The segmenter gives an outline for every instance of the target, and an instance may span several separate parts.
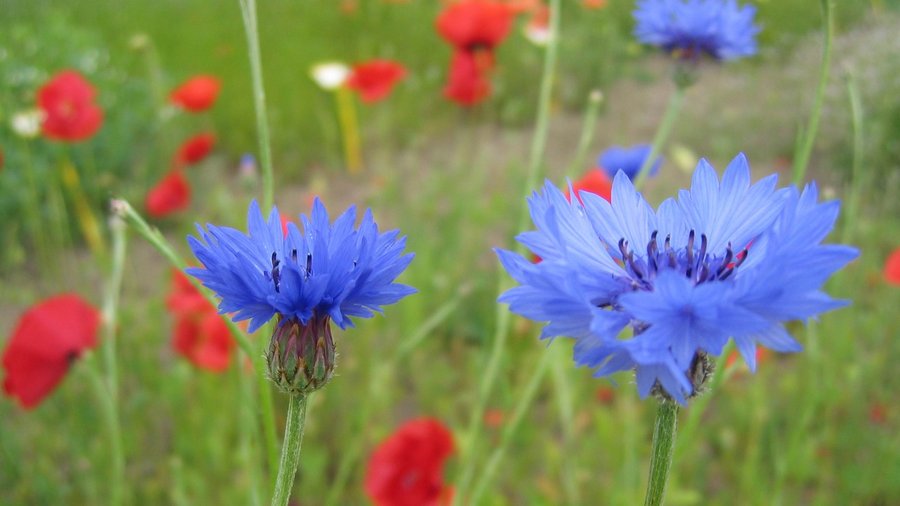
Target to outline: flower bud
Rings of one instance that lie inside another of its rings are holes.
[[[304,325],[294,318],[284,321],[280,319],[271,340],[267,356],[268,373],[271,380],[284,392],[291,395],[306,395],[324,386],[333,375],[335,363],[335,347],[328,317],[314,317]]]

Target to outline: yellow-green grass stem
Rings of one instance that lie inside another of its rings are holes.
[[[95,258],[101,265],[105,265],[107,253],[105,241],[98,221],[84,193],[77,170],[69,159],[64,159],[60,167],[62,184],[74,208],[78,224],[83,236]]]
[[[819,77],[811,113],[806,127],[801,131],[794,157],[792,171],[792,182],[797,185],[801,184],[805,177],[814,142],[817,134],[827,86],[830,73],[832,46],[834,30],[834,18],[835,0],[820,0],[823,19],[823,32],[824,42]]]
[[[344,152],[345,163],[349,173],[356,174],[360,172],[362,167],[362,158],[361,137],[358,119],[356,109],[351,90],[345,86],[340,86],[334,92]]]
[[[294,481],[299,465],[300,455],[309,395],[292,395],[289,401],[287,417],[280,462],[271,506],[286,506],[290,497]]]
[[[603,101],[603,93],[599,90],[594,90],[589,94],[587,106],[585,110],[581,132],[576,150],[576,154],[566,171],[567,177],[574,177],[585,169],[584,164],[594,135],[597,119],[601,105]]]
[[[864,112],[859,90],[853,73],[848,73],[846,83],[851,115],[852,137],[852,159],[850,188],[843,214],[843,223],[840,243],[849,245],[853,238],[853,233],[858,225],[858,219],[863,189],[866,185],[862,169],[865,148],[864,127]]]
[[[478,460],[474,455],[478,445],[484,412],[499,370],[509,331],[510,313],[506,307],[498,304],[496,311],[496,326],[492,339],[493,343],[479,388],[475,405],[470,415],[464,445],[463,460],[465,464],[456,483],[453,506],[460,506],[465,502],[469,487],[473,478]],[[551,101],[558,49],[560,0],[551,0],[549,5],[550,9],[549,20],[550,40],[546,46],[537,113],[536,124],[531,146],[529,162],[525,183],[525,193],[532,191],[537,185],[539,170],[542,165],[546,146]],[[527,207],[523,202],[516,230],[523,230],[527,225],[529,214]],[[501,274],[498,279],[498,292],[503,294],[510,286],[508,278]],[[522,246],[517,246],[517,251],[523,252]]]

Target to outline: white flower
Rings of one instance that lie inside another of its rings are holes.
[[[350,68],[346,65],[340,62],[326,62],[314,65],[311,69],[311,77],[320,87],[326,90],[335,90],[344,84],[350,73]]]
[[[10,122],[12,130],[18,135],[24,138],[29,139],[37,137],[40,133],[44,115],[43,111],[36,109],[32,109],[18,112],[13,115]]]

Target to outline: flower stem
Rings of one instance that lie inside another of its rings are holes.
[[[362,164],[360,129],[355,106],[350,90],[342,85],[335,92],[340,128],[345,156],[345,161],[348,170],[352,175],[360,172]]]
[[[248,46],[248,50],[250,63],[260,156],[263,190],[262,209],[271,209],[274,203],[274,180],[269,129],[268,124],[259,41],[256,5],[256,0],[239,0]]]
[[[659,155],[670,134],[675,121],[680,113],[684,100],[686,88],[682,86],[676,86],[675,92],[670,97],[666,110],[662,119],[658,126],[652,142],[650,153],[643,162],[635,179],[634,184],[636,189],[641,190],[645,181],[649,174],[650,169],[655,160]]]
[[[555,354],[547,350],[543,350],[539,364],[533,372],[524,392],[519,396],[519,400],[513,412],[512,418],[505,427],[499,444],[493,451],[475,486],[469,504],[481,504],[480,499],[495,475],[505,454],[507,449],[520,426],[525,413],[532,404],[539,387]]]
[[[598,113],[603,100],[603,93],[599,90],[594,90],[589,94],[588,104],[584,114],[583,123],[579,140],[576,150],[576,154],[566,171],[567,176],[573,176],[583,169],[583,165],[594,134]]]
[[[677,403],[670,401],[660,401],[658,408],[652,443],[650,473],[646,497],[644,502],[644,506],[658,506],[663,504],[664,494],[673,455],[678,407]]]
[[[124,468],[121,434],[116,404],[112,396],[108,385],[99,369],[99,362],[90,364],[85,363],[83,368],[93,387],[99,403],[106,426],[108,441],[110,445],[109,451],[112,458],[110,468],[109,485],[109,498],[107,504],[114,506],[121,505],[123,500]]]
[[[865,147],[864,128],[864,112],[857,84],[853,73],[848,73],[847,78],[847,88],[851,114],[853,139],[852,146],[853,150],[850,189],[844,212],[841,236],[841,244],[851,244],[853,233],[858,225],[857,218],[864,186],[862,166]]]
[[[124,475],[125,464],[118,410],[118,381],[116,343],[117,311],[123,275],[126,248],[125,225],[115,216],[111,222],[113,245],[112,267],[106,288],[102,310],[103,326],[104,331],[103,356],[106,376],[104,401],[103,401],[112,460],[110,472],[110,492],[109,505],[116,506],[122,503],[124,494],[123,489],[126,483]]]
[[[290,399],[288,409],[283,445],[277,478],[271,506],[286,506],[288,502],[295,477],[298,468],[309,395],[292,395]]]
[[[798,185],[804,180],[809,160],[819,125],[830,69],[832,43],[834,31],[834,12],[835,4],[834,0],[820,0],[824,27],[824,42],[819,79],[812,109],[807,126],[802,133],[802,142],[798,143],[794,158],[793,170],[793,183]]]
[[[497,304],[496,315],[496,325],[493,337],[493,344],[478,391],[478,396],[467,426],[464,458],[465,466],[458,479],[452,505],[459,506],[464,503],[468,488],[473,478],[477,461],[474,454],[477,447],[485,408],[500,366],[510,323],[510,312]],[[536,185],[545,150],[549,119],[550,105],[558,49],[559,29],[559,0],[550,0],[550,13],[549,18],[550,40],[546,47],[534,135],[532,139],[529,164],[525,184],[525,192],[530,192]],[[523,206],[520,212],[519,223],[516,230],[525,230],[529,215],[527,207]],[[498,283],[498,292],[503,293],[509,286],[508,277],[500,276]],[[522,250],[521,244],[517,249]]]

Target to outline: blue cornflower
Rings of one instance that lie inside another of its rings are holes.
[[[369,318],[384,305],[393,303],[416,290],[394,281],[412,260],[413,254],[403,254],[406,237],[399,237],[399,231],[379,232],[370,210],[366,211],[358,228],[354,228],[356,217],[355,207],[351,207],[331,224],[325,206],[316,198],[309,217],[301,214],[302,230],[293,223],[287,223],[285,231],[278,210],[274,207],[265,221],[256,201],[251,203],[248,213],[248,235],[232,228],[208,224],[205,230],[198,225],[199,238],[188,236],[190,247],[204,268],[190,268],[185,271],[198,279],[220,297],[219,313],[233,313],[233,321],[250,320],[249,331],[253,332],[276,315],[279,321],[268,356],[271,376],[286,390],[293,391],[304,366],[309,367],[301,391],[311,382],[316,389],[330,377],[334,358],[330,327],[330,320],[342,328],[353,325],[351,317]]]
[[[636,178],[641,167],[644,162],[651,153],[652,147],[648,144],[639,144],[628,148],[614,146],[609,148],[601,153],[598,158],[597,163],[611,178],[615,176],[618,171],[622,170],[632,181]],[[663,161],[662,157],[657,157],[648,170],[648,176],[653,176],[657,174]]]
[[[754,24],[755,7],[749,5],[739,6],[735,0],[639,0],[633,14],[636,21],[634,34],[641,42],[660,47],[685,59],[696,59],[705,53],[718,60],[730,60],[753,55],[757,52],[756,36],[760,28]]]
[[[537,321],[546,321],[541,338],[564,336],[575,338],[575,364],[596,368],[597,377],[634,368],[639,393],[644,398],[655,386],[683,404],[698,386],[695,368],[708,354],[719,355],[731,337],[751,370],[755,369],[756,344],[781,352],[796,352],[802,348],[784,329],[786,320],[804,320],[847,303],[829,298],[821,289],[828,277],[858,255],[856,248],[820,244],[836,222],[839,202],[818,203],[816,185],[776,189],[775,174],[751,185],[747,159],[741,154],[728,165],[720,182],[710,163],[702,160],[696,168],[690,190],[680,190],[677,200],[669,198],[654,211],[623,172],[614,178],[611,202],[586,192],[570,202],[550,181],[528,201],[537,230],[520,234],[517,239],[543,260],[536,265],[514,252],[497,250],[501,263],[519,284],[499,297],[513,312]]]

